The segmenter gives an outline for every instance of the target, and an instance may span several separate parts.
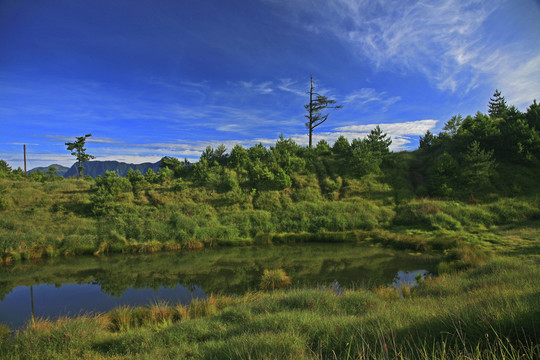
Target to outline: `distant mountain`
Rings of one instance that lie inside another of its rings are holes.
[[[126,175],[130,169],[138,170],[144,175],[150,168],[155,172],[159,172],[161,160],[155,163],[130,164],[116,161],[91,161],[84,163],[84,175],[89,175],[93,177],[104,176],[106,171],[116,171],[121,178]],[[66,177],[77,176],[77,162],[63,175]]]
[[[46,174],[50,166],[54,166],[56,168],[58,177],[59,176],[65,176],[66,172],[70,169],[69,168],[61,165],[55,164],[45,167],[37,167],[32,169],[28,171],[29,174],[36,171],[41,171]]]

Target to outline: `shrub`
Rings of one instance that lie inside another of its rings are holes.
[[[260,209],[270,211],[275,211],[281,209],[280,197],[280,193],[277,191],[263,191],[259,192],[258,191],[258,195],[254,200],[253,204],[256,209]]]
[[[179,178],[175,180],[172,187],[174,191],[175,191],[179,192],[184,190],[188,187],[186,183],[182,178]]]
[[[310,187],[301,187],[303,188],[294,189],[291,196],[293,200],[297,202],[304,201],[310,201],[308,202],[318,201],[322,199],[320,190],[318,188]]]
[[[7,325],[3,324],[0,324],[0,342],[4,341],[8,339],[11,333],[10,329]]]
[[[386,300],[390,300],[399,299],[400,295],[396,289],[392,286],[382,286],[375,289],[375,292],[381,299]]]
[[[292,181],[288,174],[286,174],[284,170],[280,168],[276,173],[274,179],[275,185],[278,190],[282,190],[286,188],[288,188],[292,186]]]
[[[159,183],[159,176],[155,173],[153,169],[148,169],[148,171],[144,174],[144,178],[148,183],[155,184]]]
[[[2,194],[0,194],[0,211],[5,210],[6,210],[11,206],[11,202],[9,198],[6,196]]]

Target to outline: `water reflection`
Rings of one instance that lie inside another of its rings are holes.
[[[33,287],[32,296],[32,307],[28,298],[29,290],[25,285],[14,288],[12,292],[0,305],[0,318],[2,323],[6,323],[13,327],[19,327],[34,316],[38,318],[47,317],[72,316],[84,313],[103,313],[121,305],[144,306],[160,300],[173,304],[179,303],[188,304],[194,299],[204,298],[208,295],[203,289],[197,286],[193,286],[189,289],[180,285],[171,288],[161,287],[157,289],[128,289],[119,297],[111,296],[102,290],[98,284],[66,284],[59,287],[53,285],[42,284]]]
[[[418,273],[424,275],[435,266],[433,259],[411,255],[407,253],[377,248],[368,248],[351,245],[304,244],[300,246],[290,246],[208,249],[192,252],[132,256],[122,255],[101,258],[93,257],[72,258],[20,263],[10,267],[0,267],[0,323],[7,323],[15,329],[31,319],[32,313],[37,317],[54,317],[92,312],[105,312],[121,305],[146,305],[158,300],[187,304],[193,299],[206,297],[209,293],[238,294],[257,289],[264,269],[284,268],[296,287],[308,286],[329,285],[336,294],[343,294],[343,289],[362,283],[377,285],[408,283],[412,284]]]
[[[425,270],[417,270],[409,272],[403,271],[398,271],[393,281],[392,285],[397,289],[401,288],[404,284],[411,288],[418,285],[418,279],[424,279],[429,276],[429,271]]]

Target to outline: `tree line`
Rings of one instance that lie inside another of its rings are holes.
[[[189,182],[197,186],[204,186],[214,191],[232,192],[238,195],[254,190],[282,190],[293,186],[297,175],[315,174],[319,185],[333,187],[344,178],[358,178],[373,174],[394,186],[399,183],[401,188],[411,192],[413,196],[458,197],[476,197],[486,193],[506,191],[508,195],[523,192],[524,186],[533,182],[534,171],[540,169],[540,107],[535,100],[524,113],[509,104],[497,89],[488,104],[488,114],[478,112],[473,116],[454,116],[446,122],[441,132],[437,134],[427,131],[419,140],[419,148],[406,156],[402,153],[392,153],[388,150],[393,140],[377,126],[364,138],[350,141],[341,135],[332,146],[322,139],[314,146],[300,146],[291,139],[285,139],[282,133],[274,146],[266,147],[261,143],[248,148],[236,144],[229,152],[224,145],[215,147],[208,146],[202,153],[198,162],[194,164],[171,157],[162,158],[160,172],[149,171],[144,175],[137,171],[130,171],[125,179],[136,192],[152,184],[175,182],[176,188],[183,188]],[[311,139],[314,127],[326,121],[328,114],[320,114],[328,106],[339,108],[333,101],[314,92],[313,81],[310,88],[310,104],[306,105],[308,121],[306,125]],[[77,159],[80,173],[85,169],[81,165],[93,156],[86,153],[85,142],[90,133],[72,143],[65,143]],[[12,170],[6,162],[0,160],[0,177],[21,177],[22,170]],[[37,181],[55,178],[54,169],[50,169],[47,175],[41,174],[32,175]],[[102,185],[113,178],[118,176],[110,173],[95,181]],[[113,186],[108,186],[107,193],[114,193]]]
[[[418,158],[423,162],[419,169],[425,177],[428,194],[435,196],[452,196],[465,191],[473,195],[505,189],[509,194],[519,192],[521,186],[518,182],[521,176],[525,176],[524,182],[530,184],[536,181],[525,175],[527,171],[538,170],[540,162],[540,108],[535,99],[525,112],[521,112],[514,106],[509,106],[500,91],[496,90],[488,104],[488,114],[477,112],[474,116],[470,115],[464,118],[460,115],[453,116],[445,125],[442,131],[436,135],[428,131],[420,138]]]

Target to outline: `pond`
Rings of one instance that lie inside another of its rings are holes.
[[[15,328],[22,326],[31,318],[32,308],[36,317],[54,318],[58,316],[105,312],[121,305],[147,305],[157,301],[188,304],[192,299],[203,298],[212,293],[217,294],[239,295],[258,289],[262,273],[266,269],[283,269],[291,279],[294,287],[333,286],[342,287],[392,285],[397,286],[404,282],[412,284],[417,273],[423,276],[434,270],[436,263],[435,257],[376,247],[366,247],[350,244],[303,244],[294,246],[236,247],[144,255],[131,255],[121,254],[103,257],[87,257],[59,258],[20,263],[10,266],[0,267],[0,322]]]

